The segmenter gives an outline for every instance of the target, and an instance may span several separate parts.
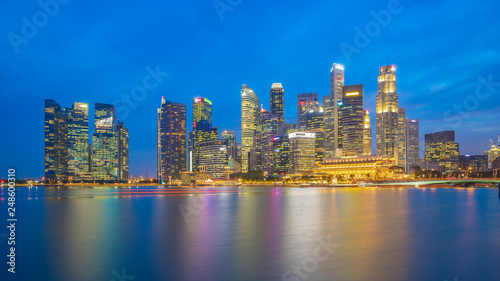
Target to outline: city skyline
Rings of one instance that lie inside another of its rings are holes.
[[[468,154],[480,154],[489,149],[489,138],[496,139],[500,130],[497,121],[499,95],[474,100],[476,87],[485,84],[480,81],[500,81],[500,70],[496,67],[500,58],[495,49],[499,41],[492,24],[498,21],[491,11],[487,11],[470,3],[459,6],[449,16],[447,4],[424,2],[420,4],[402,2],[403,12],[392,16],[392,22],[358,52],[347,58],[339,47],[343,41],[354,46],[355,26],[362,28],[374,18],[369,11],[377,12],[386,7],[387,2],[381,1],[361,8],[358,20],[341,15],[344,29],[318,20],[335,4],[323,2],[308,5],[304,8],[318,21],[301,20],[298,13],[280,14],[270,20],[268,16],[282,7],[273,2],[265,12],[254,3],[243,3],[221,21],[209,3],[205,9],[196,9],[207,25],[183,19],[181,23],[190,26],[192,40],[180,46],[171,46],[172,39],[183,40],[185,36],[159,26],[166,11],[177,21],[174,10],[191,8],[188,3],[176,3],[174,7],[161,5],[147,22],[124,26],[133,35],[147,29],[158,35],[168,35],[163,40],[158,36],[139,38],[129,35],[124,38],[108,37],[94,24],[85,26],[75,21],[96,22],[112,19],[121,24],[124,20],[119,12],[131,9],[130,4],[122,4],[116,13],[97,7],[81,19],[72,18],[65,11],[90,9],[75,2],[61,7],[61,12],[28,43],[19,46],[19,53],[15,54],[6,40],[3,73],[7,82],[0,85],[6,104],[22,104],[29,114],[8,108],[1,112],[2,119],[25,129],[14,128],[14,133],[18,141],[2,140],[10,149],[6,151],[6,160],[1,167],[7,169],[12,166],[24,170],[23,174],[42,175],[43,143],[34,140],[43,138],[43,128],[31,124],[40,124],[41,108],[44,98],[53,99],[62,104],[70,104],[75,100],[91,104],[96,101],[111,103],[117,102],[117,118],[125,121],[130,132],[130,150],[131,174],[154,175],[156,153],[155,144],[156,111],[159,97],[164,96],[170,100],[185,104],[201,94],[214,102],[214,123],[222,130],[233,130],[240,139],[239,123],[239,87],[246,82],[256,92],[265,108],[269,108],[269,91],[272,83],[281,82],[285,91],[285,119],[289,122],[295,118],[295,94],[317,92],[321,98],[330,93],[330,70],[333,62],[342,63],[346,69],[345,82],[349,85],[363,83],[365,95],[365,108],[371,112],[372,143],[375,143],[375,99],[377,84],[375,75],[381,65],[394,64],[397,68],[399,102],[406,110],[407,116],[420,119],[420,136],[440,130],[455,130],[461,150]],[[21,17],[30,15],[39,7],[33,2],[33,6],[17,7],[10,10],[9,21],[2,27],[3,33],[18,32],[22,26]],[[446,14],[438,24],[424,21],[416,26],[411,19],[416,13],[432,7],[432,13]],[[135,86],[141,86],[146,75],[150,75],[147,94],[130,100],[132,106],[122,98],[122,94],[130,95]],[[258,15],[266,19],[253,28],[241,20],[251,14]],[[256,38],[255,43],[247,45],[240,37],[242,31]],[[72,27],[70,38],[59,38],[58,33],[65,26]],[[475,15],[478,21],[471,25],[458,19]],[[138,42],[120,52],[115,52],[117,43],[124,47],[130,41]],[[463,40],[475,26],[481,26],[464,45]],[[303,46],[304,39],[317,42],[315,49]],[[285,32],[277,34],[274,30],[265,30],[263,26],[276,26]],[[304,30],[296,31],[291,21],[304,26]],[[259,43],[278,37],[274,45]],[[238,63],[249,57],[253,59],[243,67]],[[345,3],[345,9],[358,8],[354,3]],[[419,39],[414,46],[406,46],[415,37]],[[36,57],[37,52],[48,53],[46,57]],[[62,44],[45,44],[51,40],[56,40]],[[199,49],[201,40],[208,43]],[[484,85],[481,93],[488,93]],[[450,26],[457,32],[449,33]],[[34,159],[28,163],[22,159]],[[145,12],[142,6],[137,10]],[[431,47],[423,48],[421,43]]]

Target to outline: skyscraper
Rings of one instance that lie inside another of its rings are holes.
[[[290,171],[290,166],[289,155],[290,151],[288,134],[279,136],[273,138],[274,145],[273,166],[273,174],[284,175]]]
[[[118,181],[123,182],[127,182],[129,177],[129,134],[128,129],[124,125],[122,121],[117,124],[118,142]]]
[[[178,103],[172,103],[163,97],[162,96],[161,106],[158,110],[157,118],[158,128],[157,140],[158,160],[158,181],[161,183],[169,181],[172,179],[180,179],[181,173],[186,170],[186,150],[187,124],[186,105]]]
[[[217,128],[212,129],[212,102],[206,98],[202,98],[198,97],[193,99],[193,110],[192,114],[193,124],[192,157],[189,161],[192,165],[193,171],[197,171],[199,163],[198,147],[198,143],[201,142],[218,139],[218,134]],[[215,136],[216,137],[212,136],[213,132],[217,133]]]
[[[241,89],[242,107],[241,109],[242,113],[241,127],[242,141],[242,172],[248,172],[249,168],[249,154],[251,150],[255,148],[254,145],[254,136],[260,134],[260,129],[261,125],[259,105],[259,100],[256,94],[251,88],[244,84]]]
[[[380,67],[378,79],[378,93],[376,97],[376,149],[377,155],[383,156],[387,156],[394,159],[397,155],[398,139],[398,95],[396,91],[396,77],[395,73],[396,69],[394,65]]]
[[[363,90],[363,84],[358,85],[343,86],[342,104],[342,137],[343,141],[342,148],[342,154],[345,156],[362,156],[364,151],[364,120],[363,99],[364,95]]]
[[[280,123],[279,116],[264,109],[262,109],[261,112],[262,127],[261,138],[261,166],[263,171],[267,172],[268,176],[273,174],[273,166],[274,162],[273,158],[274,154],[274,144],[273,140],[278,134],[278,126]]]
[[[62,113],[61,108],[53,99],[45,99],[45,124],[44,128],[45,132],[45,180],[49,182],[56,182],[66,179],[67,167],[67,123]]]
[[[455,142],[455,131],[442,131],[425,135],[425,160],[428,165],[432,163],[438,163],[441,172],[452,172],[458,169],[459,159],[459,144]]]
[[[199,149],[199,167],[201,171],[210,175],[211,177],[216,179],[225,178],[225,174],[224,171],[226,166],[228,166],[228,150],[227,152],[228,140],[211,140],[198,143]]]
[[[367,156],[372,155],[372,134],[370,118],[368,109],[367,111],[366,109],[364,112],[364,120],[363,141],[363,155]]]
[[[237,160],[238,158],[238,151],[236,137],[235,132],[233,131],[224,130],[221,134],[223,140],[227,140],[228,149],[228,153],[229,159],[233,159]]]
[[[302,131],[306,130],[306,118],[305,114],[311,110],[311,109],[315,109],[319,107],[318,94],[316,93],[304,93],[302,94],[298,94],[297,99],[297,104],[298,108],[297,113],[297,130]]]
[[[407,137],[406,135],[407,145],[407,150],[406,148],[407,156],[407,160],[406,173],[410,173],[413,168],[420,166],[419,147],[419,119],[410,119],[406,118],[406,129]]]
[[[399,108],[398,111],[398,126],[397,128],[398,132],[397,141],[398,139],[397,146],[397,150],[396,165],[402,167],[406,172],[407,170],[407,141],[406,114],[406,110],[403,108]]]
[[[97,103],[95,105],[95,128],[96,132],[93,135],[93,154],[92,158],[93,166],[93,179],[99,181],[116,181],[118,178],[118,135],[116,129],[116,113],[114,105]]]
[[[270,105],[271,109],[270,111],[271,113],[276,115],[279,123],[283,123],[285,122],[284,115],[284,90],[281,83],[273,83],[271,88],[270,97]]]
[[[315,139],[315,163],[321,163],[325,157],[324,138],[325,140],[324,119],[324,111],[322,107],[317,108],[313,109],[306,113],[306,131],[308,132],[315,133],[316,138]]]
[[[315,164],[315,139],[316,137],[314,133],[298,132],[289,134],[290,148],[290,152],[289,156],[290,162],[290,173],[302,173],[308,174],[312,172],[314,168]]]
[[[324,121],[325,131],[325,150],[329,157],[334,157],[336,149],[342,148],[341,144],[339,140],[339,135],[341,135],[339,112],[339,108],[338,104],[342,101],[342,88],[344,85],[344,66],[335,62],[330,71],[330,95],[324,96],[323,99],[323,107],[325,111],[325,117]]]
[[[67,119],[68,131],[68,176],[72,178],[72,180],[92,180],[92,176],[90,173],[89,136],[89,109],[87,103],[75,102],[71,108],[65,108],[65,114]]]

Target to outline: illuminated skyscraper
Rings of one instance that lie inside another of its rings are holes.
[[[284,115],[284,90],[281,83],[273,83],[271,88],[270,99],[271,113],[276,115],[279,123],[283,123],[285,122]]]
[[[315,139],[315,163],[321,163],[325,157],[324,138],[325,140],[324,119],[324,112],[323,108],[319,107],[315,109],[312,109],[306,113],[306,131],[308,132],[315,133],[316,138]]]
[[[364,156],[368,156],[372,155],[372,134],[370,118],[368,109],[367,111],[366,109],[364,112],[364,119],[363,140],[363,154]]]
[[[406,110],[403,108],[399,108],[398,111],[398,128],[397,126],[398,132],[398,136],[397,156],[395,160],[396,160],[396,165],[402,167],[406,172],[407,164],[407,141],[406,114]]]
[[[407,138],[406,136],[407,144],[407,161],[406,172],[409,173],[417,166],[420,166],[419,147],[419,119],[410,119],[406,118],[406,128]]]
[[[45,172],[45,180],[49,182],[54,182],[64,180],[66,179],[67,169],[67,123],[62,113],[61,108],[54,100],[46,99],[45,102],[45,166],[44,170]]]
[[[73,180],[92,180],[92,176],[90,172],[89,137],[89,109],[87,103],[75,102],[71,108],[65,108],[65,114],[67,119],[68,131],[68,175]]]
[[[163,97],[162,96],[161,106],[158,110],[157,119],[157,133],[158,177],[159,183],[168,182],[171,180],[180,179],[181,173],[186,170],[186,148],[187,126],[186,122],[187,117],[186,112],[186,105],[178,103],[172,103]]]
[[[336,149],[342,148],[341,141],[341,136],[340,119],[339,115],[340,113],[338,104],[342,101],[342,88],[344,85],[344,66],[340,64],[334,63],[331,69],[330,74],[331,85],[330,86],[330,95],[323,96],[323,107],[325,111],[325,117],[324,121],[325,131],[325,150],[329,157],[334,157]]]
[[[257,148],[254,144],[254,139],[256,135],[260,135],[261,125],[259,104],[259,100],[256,94],[251,88],[244,84],[241,89],[242,107],[241,109],[242,113],[241,125],[242,143],[242,153],[241,157],[242,161],[242,172],[248,172],[249,168],[249,154],[251,150]]]
[[[129,134],[128,129],[124,125],[122,121],[117,124],[118,142],[118,181],[127,182],[129,177]]]
[[[459,144],[455,142],[455,131],[442,131],[425,135],[425,160],[427,165],[431,165],[433,163],[438,163],[441,172],[452,172],[458,170],[459,158]]]
[[[195,124],[198,122],[203,121],[207,121],[212,127],[212,103],[209,99],[205,98],[194,98],[193,101],[193,131],[195,128]]]
[[[316,137],[314,133],[299,132],[289,134],[290,148],[290,152],[289,156],[290,162],[290,173],[298,173],[307,174],[312,173],[315,166],[315,139]]]
[[[376,97],[376,149],[377,155],[393,158],[397,157],[398,139],[398,95],[396,91],[396,77],[395,73],[396,69],[394,65],[380,67],[378,79],[378,93]]]
[[[101,181],[116,181],[118,178],[118,135],[116,129],[116,114],[114,105],[97,103],[95,105],[95,127],[96,131],[93,135],[93,153],[92,157],[93,167],[92,171],[94,180]]]
[[[202,172],[206,173],[215,179],[225,178],[224,170],[228,164],[228,160],[229,160],[227,148],[228,144],[228,140],[211,140],[211,141],[198,142],[199,150],[199,168]]]
[[[236,137],[235,132],[233,131],[224,130],[221,134],[223,140],[227,140],[228,144],[228,155],[230,159],[238,159],[238,151]]]
[[[261,166],[263,171],[267,172],[268,175],[272,175],[273,171],[274,159],[273,161],[274,153],[274,144],[273,140],[278,134],[278,126],[280,122],[278,115],[272,113],[262,108],[261,113],[262,126],[261,139]]]
[[[306,130],[306,113],[313,109],[315,109],[319,107],[318,95],[317,93],[304,93],[302,94],[298,94],[297,99],[297,104],[298,108],[297,113],[297,130],[302,131]]]
[[[288,134],[286,135],[274,137],[273,141],[274,143],[273,167],[273,174],[278,175],[283,175],[289,172],[290,168],[289,153],[290,153],[289,142]]]
[[[342,107],[341,106],[342,114],[342,138],[343,142],[342,147],[342,154],[345,156],[362,156],[364,152],[364,120],[363,99],[364,95],[363,90],[363,84],[358,85],[343,86]]]
[[[212,103],[209,99],[205,98],[193,98],[193,124],[192,159],[189,160],[190,164],[192,161],[192,167],[193,171],[198,171],[199,159],[199,154],[198,143],[201,142],[213,140],[218,140],[218,132],[217,128],[212,128]],[[215,131],[216,135],[212,136]]]

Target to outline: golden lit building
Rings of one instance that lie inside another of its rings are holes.
[[[441,172],[452,172],[458,170],[459,158],[459,145],[455,141],[455,131],[442,131],[425,135],[425,157],[426,165],[433,165],[431,163],[438,163]]]
[[[242,141],[241,157],[242,161],[242,172],[246,173],[249,169],[249,154],[252,149],[256,149],[254,142],[254,137],[259,134],[260,134],[261,126],[259,103],[259,99],[255,93],[251,88],[244,84],[241,89],[242,107],[241,109],[242,111],[241,129]]]
[[[328,174],[334,176],[335,178],[354,179],[385,179],[392,178],[393,174],[391,167],[394,166],[394,161],[388,157],[373,155],[368,156],[351,157],[337,158],[330,158],[326,159],[314,169],[314,173]]]
[[[392,158],[397,157],[398,149],[398,95],[396,91],[396,77],[395,73],[396,69],[394,65],[380,66],[378,80],[378,93],[376,97],[376,154]]]
[[[316,137],[315,133],[301,132],[297,132],[289,134],[290,148],[290,152],[289,156],[290,162],[290,169],[291,173],[310,173],[313,171],[315,164],[315,141]]]
[[[370,120],[369,111],[365,109],[364,113],[364,117],[363,136],[363,155],[372,155],[372,133]]]

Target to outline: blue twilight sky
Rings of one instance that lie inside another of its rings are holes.
[[[498,1],[437,1],[433,0],[369,1],[267,1],[231,0],[139,1],[41,0],[15,1],[7,0],[0,3],[0,63],[2,108],[0,112],[2,157],[0,173],[5,175],[10,167],[16,167],[18,175],[42,176],[44,161],[43,101],[47,98],[55,99],[62,107],[70,107],[73,102],[87,102],[92,104],[120,102],[118,115],[130,130],[130,159],[131,175],[154,175],[156,167],[156,111],[162,95],[172,101],[187,104],[190,123],[192,97],[205,96],[213,101],[213,123],[220,129],[240,131],[240,84],[247,84],[256,91],[264,107],[269,108],[269,92],[272,82],[281,82],[285,90],[285,113],[287,121],[294,122],[296,118],[296,94],[303,92],[316,92],[323,96],[329,93],[329,72],[333,62],[345,64],[345,84],[364,84],[365,106],[371,113],[373,132],[375,136],[375,103],[378,69],[381,65],[397,64],[399,106],[406,108],[409,118],[420,118],[420,135],[446,129],[455,130],[462,154],[481,154],[500,133],[500,50],[500,22]],[[122,95],[130,95],[134,88],[142,85],[148,66],[153,70],[159,68],[158,84],[153,80],[146,80],[149,91],[127,105],[122,101]]]

